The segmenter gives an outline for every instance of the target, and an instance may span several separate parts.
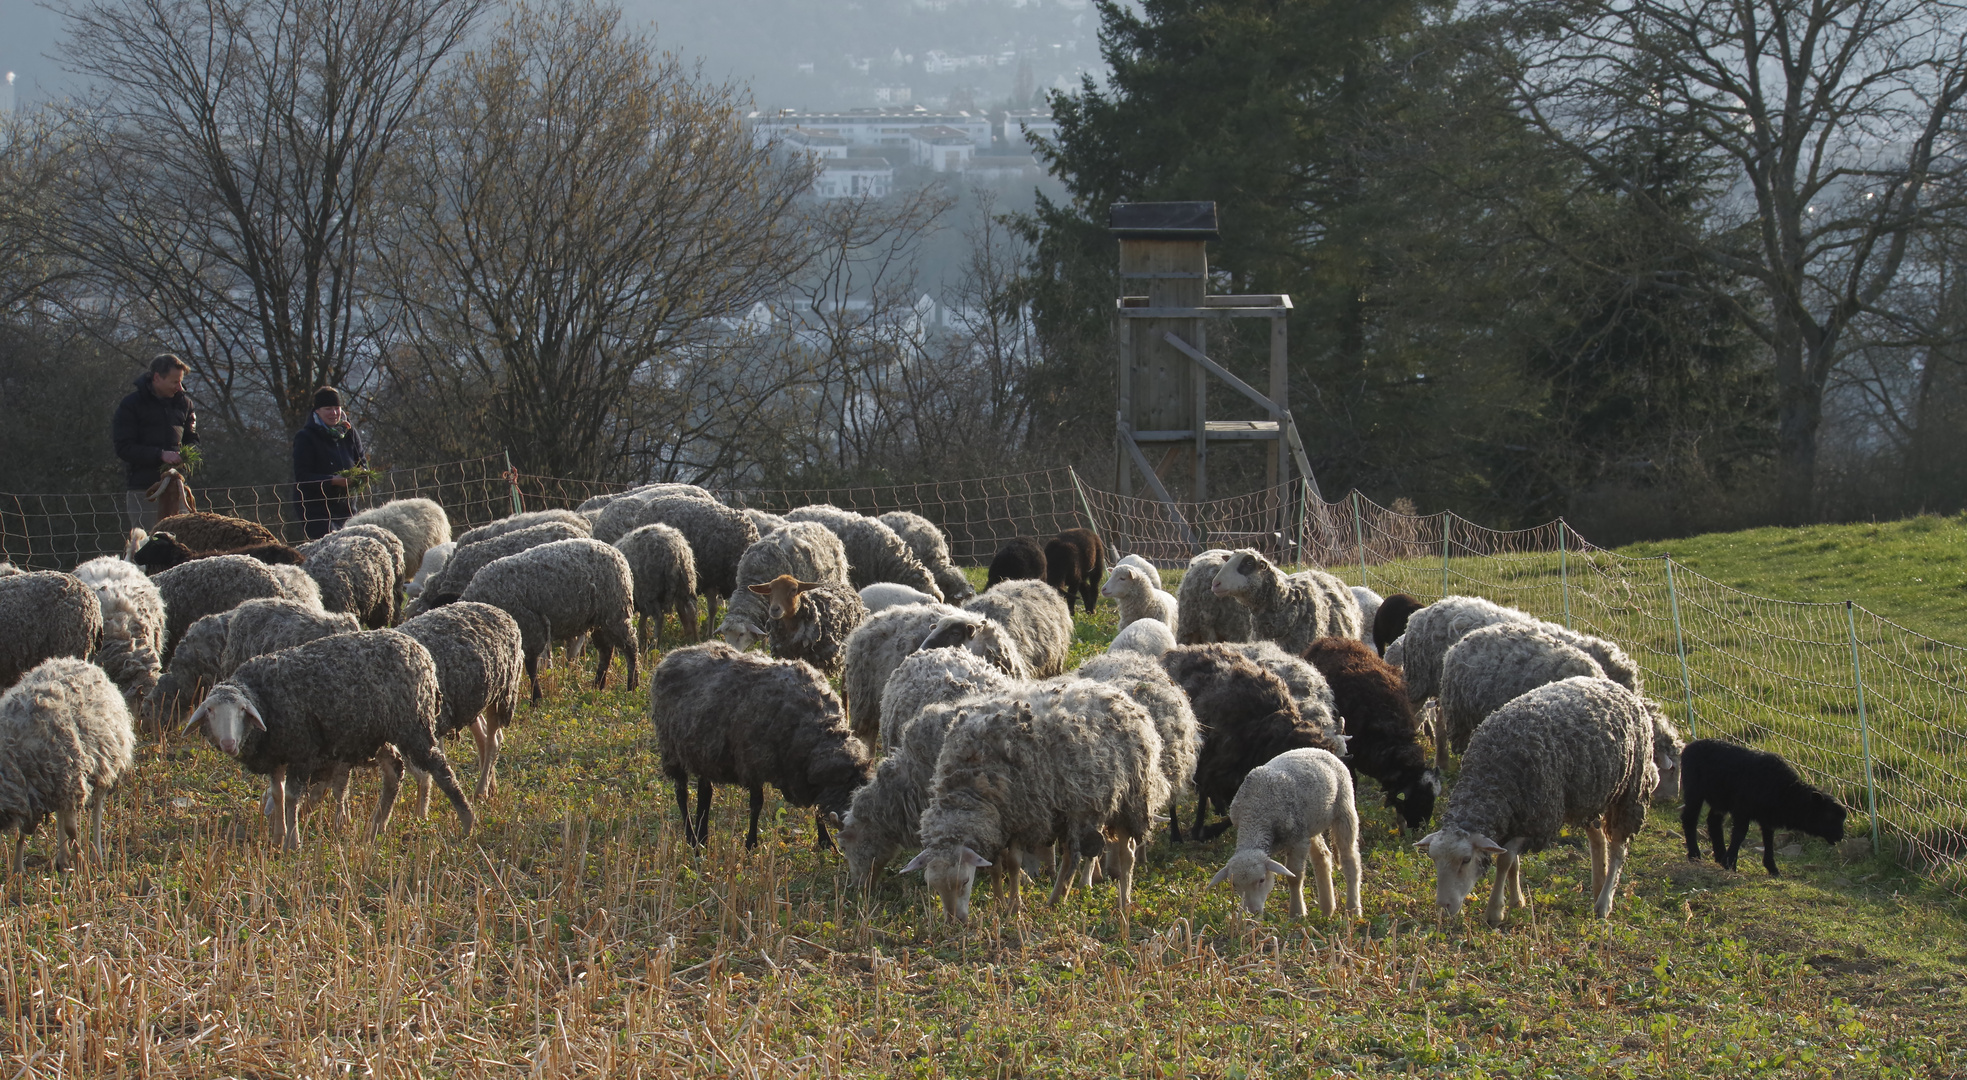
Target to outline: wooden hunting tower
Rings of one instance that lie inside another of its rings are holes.
[[[1267,487],[1289,484],[1293,462],[1315,495],[1315,483],[1288,408],[1286,320],[1293,306],[1288,295],[1208,296],[1206,243],[1219,237],[1214,202],[1120,203],[1110,209],[1110,230],[1119,238],[1119,266],[1123,294],[1139,289],[1146,295],[1123,295],[1119,300],[1117,477],[1122,495],[1133,495],[1135,469],[1158,499],[1176,507],[1162,475],[1180,458],[1191,464],[1191,500],[1207,500],[1209,444],[1225,440],[1260,440],[1275,444],[1266,464]],[[1263,318],[1270,320],[1268,393],[1259,392],[1208,356],[1208,326],[1212,319]],[[1208,420],[1208,388],[1213,375],[1266,410],[1268,420]],[[1166,446],[1157,465],[1144,447]],[[1279,532],[1290,531],[1282,517]]]

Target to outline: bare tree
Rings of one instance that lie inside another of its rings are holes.
[[[461,410],[432,422],[464,422],[480,445],[508,448],[516,465],[531,471],[583,479],[618,474],[655,427],[687,420],[691,390],[673,378],[691,352],[715,334],[718,319],[741,315],[800,268],[804,251],[794,201],[812,182],[805,162],[786,163],[752,140],[739,121],[741,97],[729,86],[710,84],[671,54],[652,58],[646,40],[621,31],[619,10],[584,0],[550,0],[539,7],[520,5],[492,39],[470,53],[435,92],[419,138],[391,182],[403,201],[405,245],[389,262],[408,327],[406,347],[390,359],[397,378],[434,392],[432,408]]]
[[[72,133],[51,110],[31,110],[9,117],[0,114],[0,318],[12,318],[29,302],[42,297],[53,287],[73,279],[80,270],[72,260],[62,258],[46,227],[65,192],[64,178],[72,167]]]
[[[1889,315],[1911,240],[1955,205],[1958,185],[1942,183],[1963,169],[1960,116],[1967,85],[1967,6],[1950,0],[1548,0],[1526,5],[1492,0],[1492,14],[1517,30],[1496,58],[1514,90],[1514,105],[1538,130],[1601,181],[1623,191],[1684,249],[1755,285],[1751,299],[1711,290],[1771,353],[1779,397],[1779,497],[1784,517],[1797,522],[1811,517],[1824,398],[1854,323],[1867,315]],[[1649,199],[1649,181],[1621,151],[1646,130],[1668,123],[1693,133],[1701,152],[1727,171],[1701,228],[1678,209]],[[1704,283],[1687,274],[1663,270],[1651,284],[1664,289],[1704,290]]]

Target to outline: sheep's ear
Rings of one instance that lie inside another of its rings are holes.
[[[1484,835],[1478,834],[1471,837],[1472,846],[1480,852],[1491,855],[1499,855],[1507,852],[1506,848]]]
[[[1439,831],[1428,834],[1415,843],[1414,847],[1422,853],[1429,853],[1432,843],[1439,837]]]
[[[907,864],[900,869],[897,873],[909,873],[924,869],[929,857],[929,853],[926,849],[919,853]]]
[[[181,730],[181,734],[187,733],[202,724],[204,718],[210,707],[211,701],[208,697],[193,712]]]
[[[985,859],[967,846],[960,848],[960,859],[964,865],[974,868],[986,868],[994,865],[989,861]]]
[[[252,721],[255,727],[264,732],[267,728],[259,711],[250,701],[242,701],[242,706],[246,714]]]
[[[1208,883],[1208,887],[1212,888],[1226,881],[1229,877],[1231,873],[1231,868],[1227,864],[1220,868]]]
[[[1274,860],[1266,860],[1266,870],[1270,873],[1286,878],[1294,878],[1298,877],[1289,868]]]
[[[801,593],[818,588],[825,584],[824,582],[808,582],[800,581],[796,583],[796,591]]]
[[[748,590],[753,593],[759,595],[769,595],[772,590],[772,584],[768,582],[747,586]]]

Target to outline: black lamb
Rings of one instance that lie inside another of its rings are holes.
[[[1379,655],[1383,657],[1388,646],[1405,632],[1408,621],[1413,613],[1426,606],[1413,596],[1403,593],[1397,593],[1385,598],[1376,611],[1372,627],[1373,642]]]
[[[1075,528],[1062,531],[1044,546],[1044,580],[1062,593],[1067,600],[1069,614],[1073,609],[1074,596],[1083,601],[1090,614],[1096,607],[1105,567],[1104,548],[1099,536],[1089,529]]]
[[[1428,755],[1419,742],[1419,731],[1401,674],[1360,641],[1329,636],[1315,641],[1304,651],[1304,658],[1321,672],[1333,692],[1336,709],[1344,721],[1348,750],[1345,761],[1354,771],[1373,778],[1383,788],[1387,805],[1395,809],[1408,829],[1418,829],[1431,818],[1440,787],[1439,774],[1430,766]]]
[[[1022,579],[1044,579],[1047,567],[1044,550],[1034,537],[1016,537],[1003,545],[994,555],[988,568],[986,590],[1002,581]]]
[[[226,549],[204,550],[192,548],[165,531],[151,536],[131,557],[133,561],[151,575],[192,560],[230,554],[244,555],[270,565],[305,565],[305,556],[293,547],[277,542],[263,542]]]
[[[1163,666],[1190,699],[1202,740],[1194,775],[1197,807],[1189,838],[1203,841],[1219,835],[1229,827],[1228,821],[1205,825],[1207,807],[1213,804],[1219,813],[1225,813],[1248,772],[1286,751],[1310,747],[1342,755],[1343,747],[1334,744],[1317,724],[1304,718],[1284,681],[1229,644],[1211,644],[1175,648],[1163,656]],[[1178,839],[1181,835],[1178,818],[1171,807],[1171,832]]]
[[[1682,828],[1690,859],[1698,861],[1702,857],[1696,834],[1702,805],[1709,806],[1708,830],[1717,863],[1733,870],[1751,821],[1761,824],[1764,867],[1770,875],[1776,875],[1774,832],[1778,828],[1798,830],[1833,843],[1843,840],[1846,809],[1832,796],[1806,783],[1781,756],[1707,738],[1689,743],[1682,752]],[[1733,834],[1724,848],[1722,831],[1724,815],[1733,815]]]

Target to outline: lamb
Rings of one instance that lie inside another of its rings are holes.
[[[521,692],[524,661],[522,635],[518,625],[504,610],[481,603],[457,602],[405,621],[397,630],[424,646],[435,664],[440,692],[440,707],[434,731],[438,738],[468,730],[476,742],[480,775],[475,797],[482,802],[496,793],[496,766],[504,729],[514,721]],[[418,814],[428,813],[430,776],[418,771]]]
[[[493,561],[553,542],[584,538],[586,533],[562,521],[555,520],[491,536],[468,543],[460,541],[443,567],[428,579],[418,599],[417,608],[429,610],[454,601],[464,592],[477,572]]]
[[[1178,588],[1178,624],[1174,627],[1177,641],[1183,645],[1250,641],[1253,635],[1252,620],[1249,609],[1232,598],[1216,594],[1213,590],[1214,578],[1233,553],[1223,549],[1211,549],[1192,558]]]
[[[1322,726],[1304,718],[1284,681],[1229,644],[1178,647],[1162,658],[1164,668],[1189,697],[1202,738],[1194,775],[1197,808],[1189,839],[1210,839],[1228,827],[1226,823],[1206,824],[1207,809],[1211,804],[1224,811],[1249,770],[1288,750],[1310,746],[1338,753],[1344,749]],[[1171,819],[1171,833],[1182,837],[1178,816]]]
[[[316,606],[282,598],[250,599],[231,609],[203,617],[186,630],[178,644],[172,662],[145,700],[144,712],[159,724],[175,724],[189,707],[248,660],[325,637],[364,629],[354,614],[329,613]]]
[[[383,793],[371,825],[372,836],[386,824],[396,791],[396,755],[431,776],[457,810],[462,834],[468,836],[476,819],[435,736],[440,706],[440,685],[432,655],[414,639],[393,629],[335,635],[250,660],[215,687],[187,721],[185,731],[202,727],[208,739],[254,774],[268,776],[273,783],[269,808],[287,849],[299,849],[299,805],[313,782],[332,779],[349,768],[380,759],[386,772]],[[360,688],[362,697],[352,703],[349,688]]]
[[[872,745],[883,728],[881,702],[891,676],[910,654],[916,652],[944,618],[961,610],[945,604],[897,606],[869,616],[846,640],[842,688],[855,736]]]
[[[1064,595],[1070,615],[1075,597],[1082,600],[1090,613],[1095,609],[1099,594],[1099,586],[1105,565],[1104,546],[1097,534],[1086,528],[1073,528],[1061,532],[1044,546],[1045,568],[1043,579]]]
[[[1681,825],[1689,860],[1700,861],[1702,856],[1697,834],[1702,806],[1709,807],[1708,832],[1716,863],[1728,869],[1736,869],[1738,854],[1752,822],[1761,824],[1764,869],[1777,877],[1775,829],[1798,830],[1834,844],[1844,839],[1846,808],[1831,795],[1808,784],[1782,756],[1707,738],[1687,744],[1680,760],[1684,771]],[[1724,843],[1724,818],[1733,815],[1732,836]]]
[[[1464,752],[1477,727],[1496,710],[1531,689],[1573,677],[1605,677],[1602,669],[1589,655],[1545,632],[1542,624],[1531,622],[1504,622],[1481,627],[1466,634],[1448,650],[1441,663],[1437,703],[1439,729],[1436,733],[1436,767],[1445,770],[1450,749],[1457,754]]]
[[[1389,649],[1405,632],[1413,614],[1425,607],[1417,598],[1405,593],[1397,593],[1385,598],[1373,616],[1372,638],[1374,646],[1382,657],[1386,658]]]
[[[1131,564],[1121,564],[1114,567],[1099,593],[1115,599],[1119,612],[1119,630],[1141,619],[1159,620],[1172,630],[1178,623],[1178,605],[1174,596],[1158,587],[1158,574],[1146,572]]]
[[[569,539],[547,544],[493,561],[478,571],[459,599],[490,604],[513,616],[524,638],[524,665],[535,703],[542,698],[537,676],[539,660],[552,643],[591,633],[599,653],[594,686],[603,689],[614,652],[621,649],[626,658],[628,690],[636,689],[639,652],[632,627],[633,582],[627,560],[613,546],[590,539]]]
[[[962,604],[964,610],[981,614],[1003,626],[1018,649],[1035,678],[1047,678],[1063,673],[1074,633],[1072,615],[1058,591],[1040,581],[1022,579],[1004,582]]]
[[[704,597],[708,622],[716,624],[720,599],[729,599],[738,588],[739,567],[744,553],[761,538],[753,525],[741,512],[707,499],[681,495],[663,495],[642,503],[641,522],[666,524],[677,530],[688,543],[695,566],[697,590]]]
[[[189,561],[228,554],[245,555],[273,565],[300,565],[304,560],[303,553],[276,540],[223,549],[199,549],[181,541],[172,533],[159,530],[135,551],[131,559],[148,573],[154,574]]]
[[[893,530],[908,546],[917,559],[928,569],[944,600],[957,604],[974,595],[976,591],[962,571],[952,564],[947,538],[941,529],[920,515],[904,511],[896,511],[880,515],[878,520]]]
[[[1128,565],[1137,567],[1147,573],[1153,582],[1160,583],[1159,569],[1149,560],[1137,553],[1132,553],[1121,557],[1115,562],[1114,566]]]
[[[151,536],[161,533],[169,533],[180,543],[194,551],[230,550],[260,544],[279,543],[279,538],[263,525],[246,519],[214,513],[194,511],[160,518],[150,531]]]
[[[844,664],[846,640],[868,615],[858,595],[846,586],[834,583],[802,582],[784,574],[772,582],[749,587],[751,592],[768,596],[768,645],[776,658],[805,660],[830,677],[840,676]]]
[[[395,621],[399,561],[395,553],[374,537],[339,530],[306,545],[308,558],[304,568],[319,587],[322,605],[326,610],[355,614],[367,629],[384,628]]]
[[[0,577],[0,686],[11,686],[42,662],[57,657],[88,658],[95,649],[103,628],[104,610],[95,592],[76,577],[56,571],[39,571]]]
[[[424,554],[413,577],[404,587],[405,594],[412,599],[419,597],[424,590],[428,581],[443,570],[451,558],[457,546],[455,540],[431,547]]]
[[[447,512],[438,502],[427,498],[400,498],[355,514],[347,520],[345,527],[377,526],[393,534],[401,545],[405,567],[421,567],[429,551],[452,542],[452,527]]]
[[[1324,638],[1312,643],[1303,656],[1324,676],[1347,734],[1347,765],[1381,784],[1387,805],[1397,811],[1404,828],[1418,829],[1431,818],[1441,787],[1439,773],[1429,766],[1428,755],[1419,742],[1419,729],[1398,670],[1383,660],[1366,644],[1343,638]]]
[[[737,590],[730,595],[729,605],[717,631],[728,643],[741,650],[768,636],[768,616],[763,598],[750,591],[750,586],[767,582],[786,574],[802,581],[848,584],[850,573],[845,549],[838,537],[825,526],[814,522],[794,522],[760,539],[745,550],[737,569]]]
[[[1080,678],[1020,686],[964,699],[944,740],[919,826],[924,849],[903,871],[923,870],[928,887],[940,897],[947,917],[965,923],[976,870],[995,858],[1009,874],[1013,907],[1018,903],[1021,873],[1010,853],[1055,845],[1065,855],[1051,895],[1056,904],[1069,889],[1080,860],[1103,855],[1102,869],[1116,884],[1116,903],[1123,920],[1130,900],[1135,853],[1151,832],[1153,816],[1169,801],[1169,787],[1158,766],[1162,748],[1152,720],[1141,706],[1113,687]]]
[[[1237,850],[1210,881],[1210,888],[1227,881],[1240,896],[1249,915],[1260,916],[1278,876],[1294,879],[1290,895],[1291,914],[1299,918],[1308,915],[1303,890],[1307,855],[1311,863],[1321,912],[1330,917],[1337,908],[1332,881],[1331,857],[1336,852],[1347,890],[1347,914],[1356,919],[1363,914],[1357,813],[1350,774],[1338,758],[1324,750],[1307,748],[1285,752],[1247,773],[1227,812],[1237,831]],[[1285,853],[1282,865],[1270,856],[1277,849]]]
[[[1173,631],[1159,620],[1145,619],[1130,624],[1113,638],[1108,647],[1108,652],[1133,652],[1158,659],[1176,646],[1176,639]]]
[[[793,806],[816,806],[820,814],[847,812],[853,792],[868,781],[873,769],[866,747],[847,728],[842,703],[815,669],[805,663],[740,653],[724,642],[714,641],[669,652],[651,675],[650,714],[663,760],[663,772],[675,783],[688,843],[706,844],[713,783],[738,784],[750,791],[750,823],[745,846],[756,847],[766,784],[774,785]],[[692,824],[688,782],[693,774],[698,780],[697,817]],[[816,821],[816,842],[821,849],[830,845],[823,819]]]
[[[939,603],[935,597],[911,587],[889,582],[879,582],[859,590],[860,599],[871,614],[892,607],[915,604]]]
[[[882,521],[825,504],[797,508],[785,515],[791,522],[810,521],[824,525],[839,536],[847,556],[851,582],[856,589],[878,582],[892,582],[906,585],[930,594],[940,601],[945,597],[932,575],[897,534]]]
[[[1168,784],[1171,800],[1191,784],[1200,747],[1200,729],[1186,692],[1174,683],[1157,658],[1127,651],[1109,652],[1088,661],[1069,676],[1115,686],[1148,711],[1163,745],[1158,766]]]
[[[518,530],[549,523],[559,523],[574,528],[582,538],[590,536],[592,529],[587,519],[574,512],[562,509],[552,509],[517,513],[469,530],[454,538],[460,548]]]
[[[74,576],[95,591],[106,618],[113,610],[126,610],[147,639],[151,648],[161,656],[165,642],[166,619],[164,602],[156,584],[135,563],[113,556],[103,556],[83,562],[74,570]]]
[[[1287,576],[1259,552],[1242,548],[1225,561],[1211,586],[1215,595],[1232,597],[1251,611],[1253,638],[1273,640],[1291,654],[1301,653],[1314,639],[1330,636],[1359,638],[1359,612],[1349,590],[1336,577],[1314,569]]]
[[[1653,761],[1653,722],[1640,696],[1606,679],[1576,677],[1536,688],[1508,703],[1481,724],[1470,743],[1439,828],[1415,845],[1436,863],[1436,905],[1444,917],[1457,914],[1495,857],[1497,873],[1485,916],[1492,927],[1504,922],[1506,891],[1512,907],[1528,903],[1521,885],[1521,857],[1551,844],[1564,824],[1585,826],[1592,851],[1594,911],[1601,919],[1610,915],[1630,838],[1639,832],[1657,779]]]
[[[966,610],[945,616],[921,643],[923,649],[963,649],[981,658],[1006,674],[1021,681],[1032,678],[1032,673],[1021,648],[1006,627],[980,613]]]
[[[191,625],[205,616],[229,610],[249,600],[282,597],[290,592],[290,585],[275,575],[273,567],[244,556],[221,556],[189,562],[158,574],[153,579],[164,602],[166,614],[164,665],[169,668],[178,642]],[[319,608],[317,589],[313,606]]]
[[[987,570],[986,591],[1003,581],[1027,579],[1044,579],[1046,571],[1046,559],[1044,549],[1034,537],[1016,537],[1002,545],[994,555]]]
[[[90,817],[90,838],[97,860],[103,859],[102,815],[106,796],[134,765],[135,732],[125,701],[107,675],[92,664],[68,656],[46,659],[28,671],[0,697],[0,829],[15,829],[13,873],[23,874],[23,843],[47,814],[54,813],[59,828],[53,863],[58,871],[69,869],[69,846],[79,843],[79,815],[86,807]]]
[[[653,639],[659,642],[664,616],[674,611],[685,640],[696,641],[701,631],[696,600],[697,576],[694,553],[681,532],[665,524],[649,524],[635,528],[613,543],[629,563],[634,589],[634,609],[641,623],[639,638],[645,643]]]
[[[1349,587],[1359,609],[1361,630],[1359,638],[1370,647],[1374,645],[1375,641],[1373,630],[1378,610],[1384,599],[1371,588],[1361,585]]]

